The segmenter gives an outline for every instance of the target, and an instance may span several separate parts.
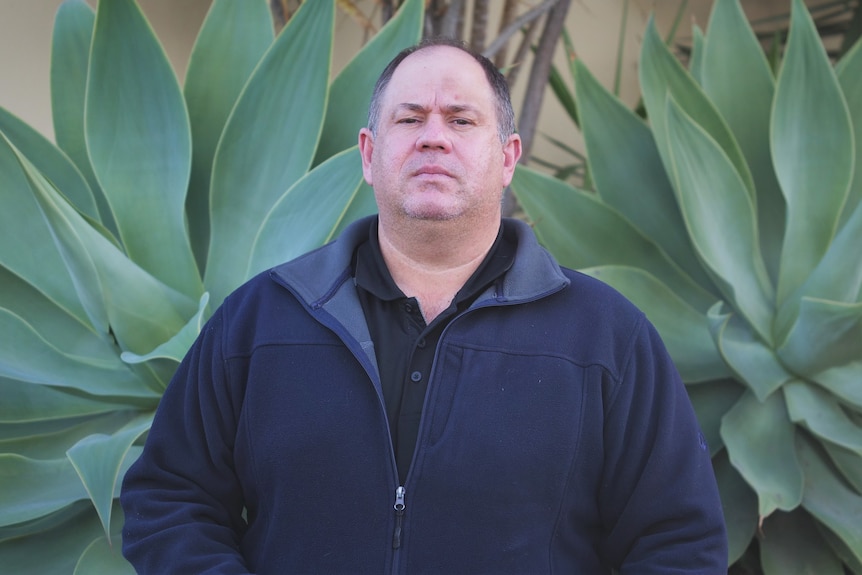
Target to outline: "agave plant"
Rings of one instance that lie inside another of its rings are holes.
[[[641,307],[660,331],[683,378],[710,444],[729,532],[730,560],[742,572],[843,574],[847,570],[862,574],[862,200],[862,44],[858,43],[833,67],[802,0],[793,0],[789,38],[778,73],[774,75],[737,0],[715,0],[707,32],[699,37],[688,70],[668,50],[651,20],[644,35],[639,73],[648,124],[598,83],[583,64],[575,62],[576,98],[595,194],[579,190],[535,171],[519,168],[512,187],[541,239],[562,262],[610,283]]]
[[[233,288],[259,271],[327,241],[348,221],[376,209],[369,188],[363,184],[356,142],[376,75],[399,50],[419,40],[423,15],[423,0],[408,0],[393,19],[330,81],[335,1],[305,2],[276,38],[267,2],[214,1],[195,43],[182,90],[158,40],[134,0],[100,0],[96,13],[82,0],[66,0],[56,14],[51,75],[56,146],[0,107],[0,428],[0,564],[13,573],[131,573],[119,550],[122,514],[116,503],[121,475],[138,454],[159,398],[177,365],[209,314]]]

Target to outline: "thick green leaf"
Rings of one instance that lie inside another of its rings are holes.
[[[117,349],[110,335],[97,333],[92,326],[79,321],[19,277],[0,266],[0,288],[3,294],[0,300],[0,306],[19,316],[47,341],[68,355],[93,358],[108,361],[116,360]]]
[[[51,181],[78,210],[90,217],[99,220],[99,214],[93,194],[81,174],[64,153],[27,124],[0,107],[0,130],[17,149],[32,162],[35,167],[44,174],[47,179]]]
[[[0,441],[16,441],[22,438],[48,435],[67,428],[71,425],[78,423],[74,420],[65,419],[59,420],[43,420],[31,422],[17,423],[6,423],[0,424]],[[84,419],[90,419],[97,416],[84,417]]]
[[[798,445],[798,457],[805,470],[805,488],[802,506],[827,527],[847,546],[857,561],[862,561],[862,531],[859,520],[862,515],[862,496],[852,490],[836,476],[828,462],[811,441],[801,435]]]
[[[862,293],[862,260],[859,256],[859,249],[862,242],[862,204],[859,204],[852,215],[839,231],[824,256],[802,286],[780,308],[777,320],[777,328],[779,333],[786,335],[799,314],[803,296],[824,300],[840,302],[858,302]]]
[[[722,419],[721,435],[726,445],[731,462],[758,494],[758,511],[761,518],[767,517],[777,509],[788,511],[794,509],[801,503],[803,495],[803,472],[797,457],[795,445],[795,425],[790,421],[781,392],[773,393],[761,403],[752,392],[747,392]]]
[[[111,360],[100,358],[87,358],[71,355],[51,345],[21,318],[0,307],[0,376],[27,382],[79,389],[92,395],[111,396],[122,395],[140,397],[152,397],[155,393],[148,387],[116,356]]]
[[[0,395],[3,399],[0,403],[0,423],[16,423],[64,419],[110,412],[119,408],[116,403],[100,399],[77,395],[58,388],[0,377]]]
[[[110,434],[115,432],[128,422],[134,413],[127,409],[120,411],[116,405],[115,410],[109,413],[95,416],[74,418],[61,421],[56,420],[29,425],[9,425],[17,435],[0,440],[0,452],[11,453],[38,460],[51,460],[65,457],[69,447],[88,436],[95,434]]]
[[[743,182],[717,143],[687,115],[672,98],[668,102],[667,118],[669,143],[673,179],[677,182],[679,204],[688,230],[697,252],[718,280],[717,284],[726,297],[746,318],[764,342],[771,343],[774,295],[761,255],[757,230],[755,208]]]
[[[786,335],[798,314],[802,295],[822,299],[843,302],[859,301],[862,294],[862,260],[858,257],[862,226],[862,204],[859,200],[862,195],[862,163],[855,157],[854,180],[846,203],[843,209],[841,226],[822,259],[798,291],[790,297],[780,309],[777,326],[779,333]],[[845,95],[853,122],[856,150],[862,150],[862,42],[843,58],[837,69],[838,78]]]
[[[811,376],[831,368],[862,359],[862,303],[851,304],[807,298],[802,299],[797,320],[791,329],[786,342],[776,351],[783,362],[798,373]]]
[[[786,300],[779,310],[778,323],[778,333],[786,334],[799,312],[800,297],[804,295],[821,299],[848,302],[859,301],[862,294],[862,261],[858,257],[859,247],[862,242],[862,210],[859,206],[862,195],[862,162],[855,158],[854,179],[841,215],[841,224],[837,234],[817,266],[799,290]],[[856,150],[862,150],[862,42],[843,57],[836,70],[852,118]]]
[[[750,544],[754,536],[758,525],[757,498],[756,494],[730,462],[726,454],[718,454],[713,461],[716,478],[720,494],[727,531],[729,563],[734,563],[741,557]]]
[[[56,243],[63,257],[63,264],[70,272],[73,284],[82,300],[93,323],[101,333],[108,333],[108,326],[122,348],[136,352],[147,351],[173,336],[194,312],[194,302],[160,282],[130,260],[102,235],[88,224],[44,179],[25,159],[17,157],[28,176],[34,194],[49,224]]]
[[[735,313],[722,313],[722,304],[718,304],[708,312],[711,333],[722,356],[739,380],[745,383],[754,393],[759,400],[763,401],[783,384],[795,377],[784,368],[773,349],[763,344],[752,331],[749,325]]]
[[[374,85],[379,75],[388,63],[401,50],[417,43],[421,38],[424,19],[424,0],[407,0],[401,4],[394,16],[350,61],[331,84],[330,96],[320,141],[314,160],[315,166],[339,152],[356,145],[359,130],[366,125],[366,117]]]
[[[853,488],[862,494],[862,455],[831,443],[827,441],[820,444],[828,454],[831,461],[840,472],[843,477]]]
[[[703,385],[690,385],[686,388],[691,402],[693,406],[702,431],[710,448],[710,452],[713,457],[725,447],[720,434],[721,419],[724,415],[739,399],[746,389],[733,379],[728,378],[709,382]]]
[[[567,116],[571,119],[575,126],[579,126],[579,119],[576,106],[574,94],[569,88],[562,76],[562,75],[555,65],[551,64],[549,72],[548,85],[560,105],[563,109]]]
[[[77,562],[73,575],[90,575],[96,573],[109,573],[113,575],[135,575],[136,571],[132,566],[123,556],[119,545],[111,543],[110,539],[106,536],[97,539],[90,545],[86,549]]]
[[[86,99],[85,132],[91,163],[116,219],[120,237],[130,258],[162,282],[176,290],[197,299],[203,291],[186,232],[184,204],[188,185],[191,160],[191,141],[188,115],[177,80],[159,43],[134,0],[113,0],[99,3],[95,24]]]
[[[844,402],[853,406],[858,410],[862,411],[862,361],[856,361],[826,370],[816,375],[812,379],[830,391]]]
[[[710,334],[707,317],[690,306],[665,285],[647,272],[639,268],[620,266],[601,266],[581,270],[613,286],[643,311],[658,330],[684,382],[694,383],[729,377],[730,372],[720,355]]]
[[[220,305],[225,296],[244,280],[255,238],[264,219],[284,192],[305,174],[310,166],[319,137],[327,100],[334,17],[333,0],[303,3],[280,34],[247,83],[227,123],[214,160],[211,196],[211,234],[205,280],[214,307]]]
[[[577,98],[585,143],[589,159],[590,172],[597,191],[604,201],[623,215],[642,233],[651,239],[690,276],[707,290],[718,293],[694,252],[675,198],[672,185],[663,166],[652,134],[642,120],[625,106],[599,83],[579,59],[574,63]]]
[[[57,245],[52,240],[52,233],[34,196],[29,179],[16,151],[6,138],[0,132],[0,195],[3,201],[3,207],[0,211],[0,265],[32,286],[84,325],[91,325],[90,319],[75,290],[69,288],[73,283]]]
[[[829,548],[820,536],[815,523],[809,514],[800,509],[787,513],[776,513],[766,519],[762,528],[763,535],[760,539],[761,562],[765,575],[844,575],[843,563]]]
[[[821,536],[828,544],[836,555],[843,560],[846,566],[850,569],[850,573],[857,574],[862,572],[862,559],[857,558],[853,551],[836,535],[822,524],[816,523]]]
[[[575,82],[575,65],[578,61],[576,49],[570,33],[564,27],[561,31],[561,38],[571,79]],[[574,124],[580,128],[580,121],[575,100],[576,95],[570,92],[566,89],[567,94],[561,98],[561,103]],[[620,34],[620,42],[624,42],[624,35]],[[565,102],[570,99],[570,106]],[[626,7],[623,12],[627,11]]]
[[[216,0],[211,6],[192,50],[184,86],[184,95],[188,108],[193,144],[191,174],[186,204],[190,236],[200,269],[204,270],[209,238],[209,204],[210,182],[214,155],[226,121],[243,87],[266,51],[273,42],[274,28],[268,3],[263,0],[240,2],[233,0]]]
[[[0,562],[5,572],[17,574],[31,573],[41,575],[68,575],[72,573],[80,556],[89,545],[103,534],[97,515],[89,504],[82,509],[77,505],[72,507],[75,513],[64,515],[65,510],[51,515],[59,515],[65,520],[55,523],[41,521],[45,528],[27,537],[3,541],[0,545]],[[122,512],[117,503],[113,514],[116,518],[111,532],[119,533],[122,523]],[[111,571],[95,571],[99,575],[114,573]]]
[[[95,517],[96,513],[89,501],[79,501],[58,511],[33,520],[9,526],[0,527],[0,564],[8,565],[5,560],[8,549],[7,542],[20,542],[31,536],[39,537],[41,533],[51,530],[71,520],[86,521],[90,516]]]
[[[92,253],[86,250],[79,232],[72,222],[77,222],[81,228],[96,235],[95,231],[51,184],[18,151],[14,150],[23,169],[27,175],[32,193],[41,208],[42,214],[50,229],[50,236],[63,260],[63,264],[71,276],[71,284],[86,312],[88,320],[98,333],[106,335],[109,331],[109,318],[104,299],[103,289],[100,284],[98,271]]]
[[[862,153],[862,41],[857,41],[853,48],[847,52],[836,66],[835,71],[846,102],[852,122],[855,148],[856,152],[854,156],[854,177],[847,200],[843,209],[841,223],[846,222],[862,201],[862,162],[859,158],[859,154]]]
[[[360,185],[356,194],[343,214],[341,220],[333,230],[331,235],[327,238],[327,242],[335,238],[351,223],[363,217],[373,214],[377,212],[377,205],[373,190],[364,180]]]
[[[112,503],[115,492],[119,489],[118,480],[121,476],[121,470],[125,460],[127,468],[135,459],[128,456],[134,442],[149,429],[154,415],[150,413],[138,417],[116,433],[112,435],[97,434],[86,437],[79,441],[67,451],[67,455],[81,480],[100,517],[106,536],[110,537],[110,527]],[[135,457],[140,453],[134,453]]]
[[[784,387],[784,393],[790,417],[794,422],[801,423],[817,437],[862,455],[862,429],[849,418],[835,398],[817,386],[797,380],[789,383]]]
[[[692,41],[692,48],[689,60],[689,73],[694,80],[703,88],[703,64],[705,44],[705,38],[702,29],[694,23],[692,32],[693,36]]]
[[[644,101],[659,151],[667,169],[671,166],[669,155],[669,137],[667,131],[667,100],[670,95],[689,116],[717,142],[729,159],[751,197],[754,198],[754,186],[750,172],[740,149],[727,125],[701,88],[687,72],[659,36],[654,20],[651,16],[646,29],[640,57],[640,83]]]
[[[207,317],[209,295],[206,291],[201,298],[197,313],[170,339],[158,346],[152,351],[144,355],[140,355],[129,352],[122,352],[121,359],[125,362],[132,364],[141,363],[156,359],[168,359],[180,363],[199,334],[202,326]]]
[[[563,265],[576,269],[605,265],[640,267],[654,276],[695,309],[705,311],[715,302],[715,298],[701,288],[692,280],[650,240],[644,236],[617,212],[592,194],[578,190],[559,180],[520,165],[516,170],[511,187],[534,226],[537,236]]]
[[[110,209],[93,171],[86,145],[84,128],[85,97],[89,64],[89,56],[95,20],[95,14],[85,0],[64,0],[56,12],[51,48],[51,66],[50,73],[52,114],[56,143],[76,165],[87,182],[97,203],[101,221],[116,235],[117,231]]]
[[[791,24],[785,57],[778,76],[772,120],[772,150],[775,169],[787,202],[787,226],[783,246],[778,293],[779,305],[802,284],[826,252],[835,234],[844,203],[848,195],[853,169],[854,147],[850,116],[835,75],[813,22],[801,0],[793,0]]]
[[[757,220],[760,244],[767,268],[773,281],[777,281],[786,205],[772,163],[769,138],[771,109],[775,89],[773,76],[763,50],[737,0],[719,0],[714,2],[709,20],[708,37],[704,52],[702,83],[704,91],[728,125],[738,143],[752,176],[756,192]]]
[[[59,510],[70,504],[88,497],[70,462],[66,459],[39,460],[22,457],[16,454],[0,453],[0,525],[9,525],[34,519]]]
[[[333,231],[341,221],[345,211],[358,192],[363,179],[359,149],[355,146],[338,154],[303,177],[284,194],[273,207],[262,223],[259,234],[255,239],[245,276],[249,277],[261,271],[298,256],[324,243],[332,237]]]

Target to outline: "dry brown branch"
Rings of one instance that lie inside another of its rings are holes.
[[[340,10],[347,14],[368,34],[373,34],[377,32],[377,30],[370,18],[367,17],[358,7],[353,0],[337,0],[337,5]]]
[[[512,23],[516,13],[516,6],[517,0],[506,0],[501,16],[498,31],[498,36],[509,25]],[[503,47],[498,51],[494,59],[495,65],[499,68],[503,68],[506,63],[507,49],[508,43],[504,43]]]
[[[398,6],[393,6],[393,0],[378,0],[377,4],[379,4],[381,8],[381,16],[382,24],[384,24],[390,20],[393,16]]]
[[[473,12],[470,41],[471,47],[480,52],[483,50],[485,45],[488,20],[489,0],[474,0]]]
[[[539,114],[546,89],[553,55],[561,33],[570,4],[570,0],[558,0],[553,9],[549,12],[533,61],[519,121],[519,130],[523,143],[523,158],[526,164],[529,159]]]
[[[514,87],[519,73],[523,69],[522,65],[526,58],[538,30],[540,21],[537,18],[526,25],[526,29],[515,55],[506,73],[507,81],[510,89]]]
[[[544,94],[546,90],[552,60],[570,5],[570,0],[557,0],[545,19],[545,26],[540,38],[538,47],[534,56],[518,124],[518,129],[522,142],[522,162],[529,163],[530,156]],[[503,216],[512,217],[518,210],[517,203],[509,188],[504,192],[503,205]]]
[[[277,33],[283,28],[288,19],[289,9],[287,5],[287,0],[270,0],[270,9],[273,19],[274,28]]]
[[[493,58],[498,50],[502,49],[511,37],[527,24],[539,18],[544,14],[555,7],[560,0],[545,0],[544,2],[521,15],[507,26],[489,46],[485,49],[483,53],[486,57]],[[568,2],[566,2],[566,11],[568,8]],[[563,25],[561,21],[560,27]]]
[[[442,19],[439,31],[439,35],[450,38],[462,38],[463,36],[460,32],[463,28],[463,16],[465,8],[465,4],[464,0],[451,0],[445,14]]]

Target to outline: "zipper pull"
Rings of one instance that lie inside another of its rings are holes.
[[[405,510],[405,490],[403,486],[397,486],[396,493],[395,503],[393,507],[395,512],[396,519],[396,523],[393,540],[393,548],[398,549],[401,544],[402,521]]]

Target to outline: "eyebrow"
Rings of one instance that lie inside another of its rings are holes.
[[[480,115],[479,111],[476,107],[466,104],[452,104],[443,107],[443,111],[447,113],[452,113],[471,112]],[[429,108],[420,104],[407,102],[396,105],[395,112],[406,110],[414,112],[427,113]]]

